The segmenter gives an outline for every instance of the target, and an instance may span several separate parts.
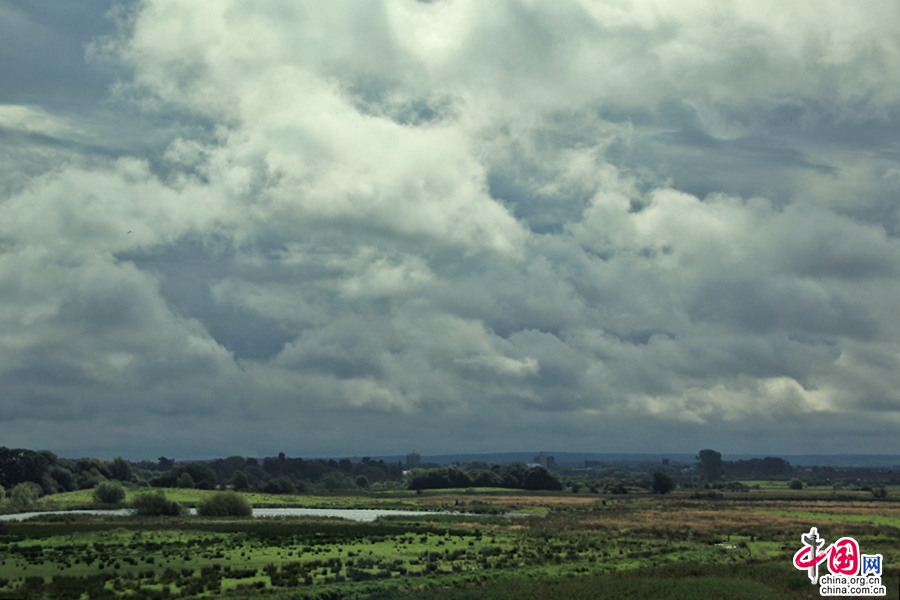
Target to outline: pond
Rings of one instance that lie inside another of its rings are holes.
[[[420,511],[377,509],[326,509],[304,508],[254,508],[252,517],[330,517],[346,519],[361,522],[372,522],[383,516],[409,516],[445,514],[457,514],[459,513]],[[0,515],[0,521],[21,521],[42,515],[89,515],[128,516],[133,513],[133,509],[117,509],[113,510],[66,510],[16,513],[14,514]],[[196,509],[190,508],[189,514],[196,515]]]

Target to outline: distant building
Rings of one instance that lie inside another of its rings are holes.
[[[412,468],[416,467],[420,464],[421,460],[421,455],[414,451],[406,455],[406,465],[408,468]]]
[[[552,456],[545,456],[543,452],[533,458],[533,463],[542,467],[549,469],[556,467],[555,458]]]

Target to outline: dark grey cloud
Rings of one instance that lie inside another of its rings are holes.
[[[891,451],[900,425],[898,295],[897,131],[897,10],[856,10],[837,3],[775,7],[771,14],[751,4],[654,7],[606,3],[406,2],[268,5],[153,0],[137,4],[0,2],[0,52],[9,70],[0,87],[0,386],[0,430],[9,444],[80,454],[187,457],[285,452],[302,455],[516,450],[529,447],[605,451],[846,452]]]

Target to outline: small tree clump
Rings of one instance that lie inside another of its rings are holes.
[[[660,471],[655,471],[652,476],[652,482],[651,487],[653,492],[657,494],[667,494],[675,489],[675,484],[673,478],[667,473]]]
[[[112,504],[120,502],[124,499],[126,495],[125,491],[119,483],[111,482],[102,482],[94,489],[93,496],[94,503]]]
[[[252,506],[245,498],[235,492],[219,492],[214,494],[197,505],[197,511],[200,516],[209,517],[247,517],[252,515]]]
[[[184,510],[178,502],[166,498],[165,494],[161,489],[151,493],[146,493],[138,495],[132,502],[132,506],[135,510],[135,514],[139,516],[179,516],[183,514]]]
[[[803,482],[799,479],[795,478],[790,481],[789,485],[790,489],[795,490],[802,490],[804,486]]]

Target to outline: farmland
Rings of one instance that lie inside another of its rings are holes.
[[[460,510],[460,514],[384,518],[374,523],[357,523],[336,519],[235,519],[54,516],[0,526],[0,598],[190,598],[213,597],[254,598],[620,598],[624,597],[703,598],[818,598],[818,589],[789,562],[799,546],[799,535],[815,525],[826,540],[853,535],[865,554],[883,554],[888,597],[897,597],[900,568],[900,505],[896,488],[886,500],[874,500],[871,495],[828,495],[815,490],[789,491],[777,489],[696,498],[690,495],[513,493],[503,490],[450,490],[421,494],[273,496],[246,494],[255,505],[337,508],[366,507]],[[91,500],[81,492],[50,496],[42,508],[87,506]],[[212,492],[174,489],[172,497],[190,505]],[[528,515],[508,519],[494,514],[509,512]]]

